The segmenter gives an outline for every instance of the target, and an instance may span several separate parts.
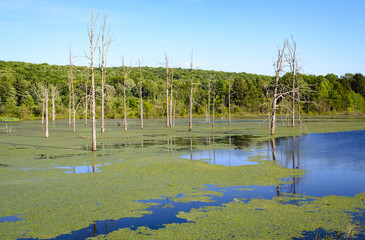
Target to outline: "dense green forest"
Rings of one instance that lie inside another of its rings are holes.
[[[19,62],[8,62],[0,61],[0,117],[17,117],[23,119],[32,119],[41,117],[44,94],[44,87],[56,89],[55,100],[56,118],[68,118],[70,67],[44,64],[34,64]],[[244,73],[235,73],[200,70],[194,70],[194,116],[205,116],[208,98],[209,86],[211,90],[211,105],[215,98],[215,113],[217,117],[223,118],[228,116],[229,88],[231,93],[231,112],[233,116],[256,115],[267,114],[270,105],[271,93],[274,78],[270,76]],[[365,77],[360,73],[337,76],[333,74],[321,75],[299,75],[301,89],[300,100],[301,114],[324,114],[365,112]],[[142,84],[143,94],[144,116],[148,118],[163,117],[166,113],[166,69],[162,68],[142,67]],[[123,75],[121,67],[107,68],[105,95],[105,118],[123,118]],[[174,106],[176,110],[176,117],[183,117],[188,115],[189,103],[189,83],[192,71],[188,69],[175,68],[173,77],[174,97]],[[90,86],[90,75],[87,67],[79,66],[74,66],[72,71],[75,87],[76,109],[78,118],[83,118],[85,109],[85,96]],[[129,67],[130,72],[126,84],[127,106],[127,114],[129,118],[139,117],[139,86],[140,72],[138,67]],[[100,73],[96,70],[96,86],[97,117],[100,116],[101,95],[100,78]],[[286,84],[290,86],[290,73],[286,73],[282,78],[281,84]],[[281,107],[281,114],[285,114],[285,107]]]

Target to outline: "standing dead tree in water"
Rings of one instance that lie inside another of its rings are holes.
[[[141,124],[141,128],[142,130],[144,126],[143,123],[143,101],[142,96],[143,98],[142,89],[142,70],[141,61],[139,60],[138,62],[140,75],[139,82],[139,87],[140,103],[140,118]]]
[[[90,61],[91,82],[91,91],[92,111],[91,109],[92,115],[92,151],[96,151],[96,117],[95,112],[96,108],[95,95],[95,89],[94,68],[94,53],[97,47],[99,39],[99,35],[97,38],[96,43],[94,42],[95,38],[95,26],[97,21],[98,15],[94,20],[94,14],[93,9],[91,13],[91,18],[90,25],[88,28],[88,34],[90,45],[90,55],[91,56],[87,57]]]
[[[110,34],[110,24],[107,33],[105,33],[106,27],[106,21],[107,17],[105,15],[102,29],[101,34],[101,50],[99,47],[99,51],[101,56],[101,61],[99,69],[100,69],[101,75],[101,133],[105,133],[105,128],[104,117],[105,119],[104,106],[105,79],[106,65],[106,60],[110,44],[112,41]]]
[[[174,72],[174,68],[171,69],[170,86],[170,112],[169,110],[170,115],[169,120],[169,125],[171,129],[173,126],[173,84]]]
[[[278,48],[278,52],[277,57],[274,62],[275,77],[274,90],[272,104],[271,121],[270,130],[270,134],[273,135],[275,134],[276,122],[276,113],[278,105],[278,100],[283,96],[278,92],[280,91],[279,87],[280,87],[279,81],[283,70],[284,64],[283,66],[284,62],[285,50],[287,46],[287,40],[284,40],[282,49]]]
[[[166,126],[168,127],[170,126],[170,122],[169,105],[169,66],[170,60],[167,54],[165,52],[165,58],[166,76]]]
[[[126,96],[126,84],[128,77],[128,76],[131,71],[131,69],[127,69],[125,65],[124,58],[125,57],[122,57],[122,61],[123,75],[123,99],[124,117],[124,128],[125,132],[127,129],[127,113]]]
[[[191,52],[191,58],[190,67],[191,71],[190,86],[190,98],[189,111],[189,131],[192,131],[192,121],[193,101],[193,81],[194,77],[193,60],[193,49]]]
[[[49,89],[45,88],[45,138],[48,138],[49,136],[48,121],[48,90]]]
[[[292,36],[292,43],[288,45],[288,52],[287,59],[290,69],[292,81],[291,82],[292,86],[291,93],[291,126],[294,127],[295,125],[295,101],[299,99],[295,97],[298,95],[299,97],[299,91],[296,91],[296,87],[298,76],[298,72],[299,72],[296,55],[296,43]],[[298,112],[300,112],[300,108],[299,106]],[[299,105],[300,107],[300,102]]]

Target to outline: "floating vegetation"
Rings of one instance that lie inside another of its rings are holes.
[[[130,124],[128,131],[123,131],[110,120],[106,121],[106,131],[98,141],[98,149],[96,153],[90,151],[90,139],[80,137],[90,135],[90,129],[79,122],[78,132],[74,133],[68,126],[66,120],[59,120],[50,129],[50,139],[45,139],[40,121],[17,122],[15,134],[4,135],[0,140],[0,163],[12,167],[0,167],[0,201],[4,207],[0,208],[0,217],[21,215],[22,221],[0,222],[0,237],[7,239],[50,239],[63,236],[67,239],[75,232],[86,231],[89,237],[96,235],[95,239],[170,239],[178,236],[183,239],[228,238],[255,239],[288,239],[304,237],[306,233],[322,228],[327,232],[339,231],[348,237],[348,228],[355,226],[352,237],[361,232],[364,221],[356,215],[363,215],[365,196],[361,189],[361,181],[342,196],[329,196],[313,193],[302,192],[304,183],[310,182],[311,169],[306,169],[303,156],[293,164],[286,146],[290,147],[291,141],[277,140],[276,160],[272,161],[272,151],[265,123],[256,122],[232,122],[231,126],[220,123],[215,129],[202,123],[189,133],[185,123],[177,124],[175,129],[166,128],[160,120],[145,121],[145,129],[140,130],[138,124]],[[231,167],[178,157],[185,153],[217,149],[250,152],[253,146],[263,146],[265,154],[248,156],[246,160],[257,163],[256,165],[243,165]],[[312,131],[338,131],[364,129],[364,122],[345,120],[341,122],[326,120],[326,122],[311,122],[305,126]],[[94,166],[101,171],[96,174],[63,174],[73,170],[72,166],[89,168]],[[278,127],[277,132],[282,137],[300,134],[302,129]],[[172,212],[170,219],[158,221],[158,211]],[[121,230],[116,221],[126,221]],[[248,139],[233,136],[253,136]],[[150,217],[150,223],[142,223]],[[114,230],[108,234],[106,228]],[[68,167],[63,170],[56,167]],[[179,209],[179,205],[188,207]]]

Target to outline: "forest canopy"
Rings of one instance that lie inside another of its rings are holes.
[[[23,119],[41,118],[44,94],[44,88],[55,89],[55,98],[56,118],[68,118],[69,90],[69,66],[0,61],[0,117],[15,117]],[[270,100],[270,89],[273,85],[274,77],[269,76],[245,73],[220,72],[205,70],[194,70],[194,94],[193,115],[198,116],[205,116],[208,98],[209,82],[213,91],[211,96],[215,98],[215,113],[222,118],[228,117],[228,107],[229,89],[231,89],[231,112],[232,116],[257,115],[266,114]],[[300,74],[299,78],[302,86],[306,86],[301,94],[301,114],[327,114],[365,112],[365,78],[361,73],[349,74],[338,76],[333,74],[321,75],[310,75]],[[142,82],[144,114],[146,118],[154,118],[166,116],[166,97],[165,90],[166,72],[165,68],[142,67]],[[105,88],[105,118],[123,118],[123,77],[122,67],[111,67],[107,69]],[[174,95],[174,105],[177,117],[187,117],[189,108],[189,91],[190,69],[175,68],[173,77]],[[139,118],[139,85],[140,73],[138,67],[129,67],[130,72],[126,82],[126,98],[128,118]],[[83,66],[73,66],[73,79],[75,87],[76,109],[77,118],[83,118],[85,109],[84,104],[86,87],[91,80],[88,68]],[[101,82],[100,71],[96,68],[95,72],[96,86],[96,115],[100,117],[100,108]],[[290,71],[282,77],[282,84],[290,84]]]

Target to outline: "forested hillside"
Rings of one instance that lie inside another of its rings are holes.
[[[44,64],[34,64],[19,62],[8,62],[0,61],[0,116],[13,117],[24,119],[32,119],[41,117],[44,95],[44,88],[54,89],[56,118],[68,118],[70,67]],[[270,105],[273,77],[246,73],[233,73],[202,70],[194,70],[194,104],[193,115],[198,116],[205,116],[208,103],[208,93],[210,92],[210,105],[215,98],[215,114],[222,118],[228,116],[229,88],[231,95],[231,113],[235,116],[241,116],[249,114],[267,114]],[[365,77],[361,74],[357,73],[340,76],[329,74],[325,76],[299,75],[301,90],[300,98],[302,114],[317,114],[365,112]],[[142,82],[144,113],[145,117],[149,118],[166,116],[166,69],[162,67],[158,68],[142,67]],[[123,118],[123,75],[121,67],[107,68],[105,92],[105,118]],[[176,117],[183,117],[188,115],[189,105],[189,83],[191,75],[191,70],[178,68],[173,70],[173,79],[174,97],[173,104],[176,111]],[[88,67],[75,66],[72,71],[74,83],[77,118],[83,118],[85,109],[85,96],[89,95],[90,79]],[[126,84],[127,114],[129,118],[139,117],[139,91],[140,71],[139,67],[129,67],[130,72]],[[96,96],[97,116],[100,115],[101,98],[100,73],[96,69]],[[290,85],[290,72],[282,77],[282,83]],[[287,109],[283,105],[280,112],[284,114]],[[52,107],[51,101],[48,106]]]

